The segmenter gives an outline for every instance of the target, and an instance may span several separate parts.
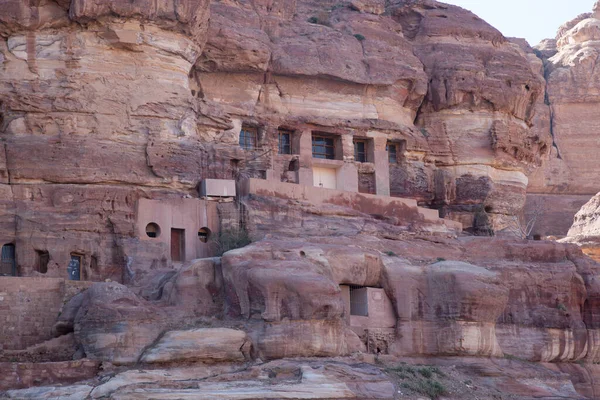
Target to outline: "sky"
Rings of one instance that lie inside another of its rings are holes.
[[[591,12],[596,0],[438,0],[443,2],[460,6],[473,12],[503,33],[506,37],[518,37],[525,38],[532,46],[538,44],[543,38],[554,38],[559,26],[582,13]]]

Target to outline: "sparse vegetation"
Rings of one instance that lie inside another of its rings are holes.
[[[557,309],[561,311],[565,312],[567,311],[567,307],[562,303],[558,303],[557,305]]]
[[[437,399],[448,391],[446,389],[440,382],[434,380],[428,379],[425,380],[421,379],[420,380],[409,382],[404,382],[400,385],[402,387],[427,396],[432,399]]]
[[[308,18],[307,22],[314,24],[315,24],[319,23],[319,19],[315,16],[311,16],[313,17]]]
[[[360,34],[355,34],[354,37],[358,40],[362,42],[363,41],[366,39],[365,36],[364,36]]]
[[[437,262],[441,262],[446,261],[446,259],[442,257],[438,257],[437,260]]]
[[[393,374],[400,379],[406,381],[401,383],[401,387],[427,396],[432,399],[436,399],[448,392],[447,391],[443,384],[434,379],[434,374],[440,377],[444,377],[445,375],[439,368],[430,366],[416,367],[402,365],[401,365],[387,369],[388,372]]]
[[[252,243],[252,239],[248,233],[245,229],[228,229],[220,232],[218,237],[215,241],[217,248],[217,252],[219,256],[221,256],[228,251],[244,247]]]
[[[526,362],[530,362],[529,360],[512,355],[510,354],[506,354],[505,352],[504,357],[505,359],[515,361]]]
[[[391,257],[394,257],[398,255],[395,252],[391,251],[386,251],[385,254]]]

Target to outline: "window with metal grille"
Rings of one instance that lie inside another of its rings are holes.
[[[349,285],[350,299],[350,315],[359,316],[368,316],[368,296],[367,298],[368,291],[367,287],[354,285]]]
[[[239,142],[241,148],[245,150],[256,150],[258,143],[258,132],[257,128],[244,125],[240,131]]]
[[[280,129],[279,132],[279,154],[292,154],[291,143],[292,136],[292,132],[287,130],[284,130]]]
[[[314,135],[312,137],[312,150],[313,158],[326,159],[335,159],[335,145],[334,138],[322,136]]]
[[[355,138],[354,143],[354,155],[355,161],[360,162],[367,162],[367,152],[366,154],[367,146],[367,141],[365,140],[356,140]]]
[[[388,143],[386,146],[386,150],[388,153],[389,163],[396,163],[398,162],[397,151],[397,145],[394,143]]]

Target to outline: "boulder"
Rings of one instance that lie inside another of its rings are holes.
[[[164,330],[169,321],[165,312],[136,296],[128,287],[115,283],[96,283],[84,293],[84,298],[75,319],[75,339],[82,345],[86,355],[89,359],[108,361],[115,364],[129,364],[137,362],[145,349],[155,341]]]
[[[182,331],[170,331],[164,334],[157,343],[148,349],[142,356],[140,361],[150,363],[165,363],[197,361],[208,362],[243,362],[249,358],[252,345],[245,332],[237,330],[221,328],[204,328]]]

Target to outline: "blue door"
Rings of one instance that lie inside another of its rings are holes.
[[[69,280],[74,280],[79,281],[80,279],[80,275],[81,257],[79,256],[71,256],[71,260],[68,267]]]
[[[16,276],[16,269],[15,244],[7,244],[2,247],[1,255],[0,268],[0,276]]]

